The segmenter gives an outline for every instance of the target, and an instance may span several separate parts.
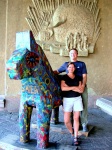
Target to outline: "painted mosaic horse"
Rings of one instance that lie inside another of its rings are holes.
[[[37,117],[37,147],[40,148],[45,148],[48,146],[49,140],[50,116],[51,117],[52,108],[58,107],[61,103],[61,99],[60,88],[58,81],[43,51],[40,46],[36,43],[31,31],[26,31],[28,32],[21,32],[16,34],[16,49],[13,53],[11,57],[7,62],[7,70],[10,78],[13,79],[18,80],[20,79],[22,84],[22,88],[20,106],[19,115],[20,137],[20,141],[23,142],[28,142],[30,139],[30,123],[32,111],[33,107],[36,107]]]

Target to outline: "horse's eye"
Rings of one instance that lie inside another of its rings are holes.
[[[29,52],[26,56],[26,64],[28,68],[34,68],[37,64],[38,66],[39,60],[39,58],[37,54],[33,52]]]

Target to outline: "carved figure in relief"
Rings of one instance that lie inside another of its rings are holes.
[[[45,45],[46,46],[47,46],[47,42],[53,41],[51,42],[53,43],[51,43],[49,48],[50,50],[51,52],[58,53],[62,50],[61,49],[62,49],[67,52],[71,49],[73,48],[77,48],[79,52],[80,51],[82,52],[78,54],[81,54],[83,56],[85,54],[84,51],[88,51],[88,46],[87,42],[88,42],[86,38],[85,39],[85,34],[83,32],[83,28],[79,29],[76,27],[74,26],[78,24],[77,23],[76,21],[75,25],[72,27],[75,27],[76,32],[72,32],[75,30],[73,29],[68,28],[68,30],[69,34],[63,31],[65,30],[62,30],[66,27],[65,24],[67,24],[67,25],[71,23],[71,19],[68,17],[70,17],[69,15],[65,16],[66,15],[60,15],[62,10],[59,9],[59,13],[58,11],[55,13],[54,14],[50,22],[51,23],[44,23],[44,28],[46,32],[43,34],[42,32],[43,36],[43,39],[41,34],[40,38],[41,36],[41,41],[46,42]],[[62,46],[62,42],[59,40],[63,38],[64,37],[62,35],[66,35],[65,38],[65,46],[60,47],[59,45],[60,49],[60,50],[56,50],[56,48],[54,49],[52,44],[56,42],[58,42],[60,46],[61,44]],[[48,30],[50,30],[51,28],[53,32],[52,41],[51,38],[51,34],[49,34]],[[69,8],[68,6],[64,7],[65,6],[61,7],[67,11],[69,10]],[[62,36],[62,38],[59,39],[60,35]],[[60,29],[60,34],[58,30],[58,29]],[[72,8],[72,6],[69,6],[71,7],[70,11]],[[52,47],[52,51],[50,48],[50,47]],[[77,9],[76,7],[77,11],[79,8]],[[75,13],[75,12],[76,11],[72,12]],[[77,28],[78,29],[78,33],[77,30]],[[48,27],[45,27],[46,26]],[[62,34],[61,33],[62,31]]]
[[[79,53],[83,56],[85,56],[85,55],[84,51],[87,50],[87,45],[85,41],[84,43],[84,33],[88,36],[87,40],[89,44],[89,53],[93,53],[96,40],[97,40],[100,33],[99,9],[98,8],[95,1],[91,2],[86,2],[82,3],[81,0],[75,1],[77,0],[71,1],[64,1],[60,0],[59,2],[56,2],[56,0],[53,1],[51,0],[47,2],[46,0],[39,0],[38,3],[35,1],[33,1],[34,7],[36,7],[35,10],[35,14],[32,10],[32,7],[27,8],[30,15],[30,18],[26,18],[27,21],[34,33],[37,38],[36,32],[36,30],[38,35],[39,31],[44,30],[53,29],[54,32],[52,42],[59,42],[60,46],[64,41],[65,43],[65,47],[60,47],[61,49],[66,50],[66,49],[74,47],[79,49],[79,50],[84,52]],[[79,32],[81,37],[80,39],[81,40],[76,42],[76,39],[75,34],[73,40],[74,44],[70,39],[66,38],[67,37],[69,32],[73,34],[76,32],[77,31]],[[51,37],[49,38],[49,34],[45,33],[44,37],[42,42],[46,42],[45,45],[49,44],[49,40],[51,41]],[[52,45],[53,44],[49,45],[52,46]],[[68,41],[70,40],[71,42]]]
[[[66,49],[69,50],[74,47],[74,35],[71,33],[70,32],[66,38]]]
[[[66,47],[67,52],[69,49],[70,43],[69,42],[69,38],[68,35],[65,39]]]
[[[84,39],[84,33],[82,31],[81,36],[81,48],[83,51]]]
[[[79,51],[83,50],[81,48],[81,38],[80,33],[77,33],[76,39],[77,43],[77,47],[76,47]]]
[[[74,42],[73,47],[76,48],[77,48],[77,32],[75,32],[73,39]]]
[[[80,34],[79,32],[75,32],[74,34],[70,33],[66,38],[65,43],[66,41],[66,50],[69,50],[73,48],[77,48],[79,52],[80,51],[88,51],[88,43],[87,36],[83,33]]]
[[[70,38],[71,44],[70,45],[70,49],[74,48],[73,47],[73,42],[74,44],[73,37],[73,33],[71,33]]]
[[[84,43],[83,48],[86,52],[88,49],[88,44],[87,37],[88,36],[84,35]]]
[[[84,40],[84,36],[85,36],[83,32],[81,30],[81,33],[80,33],[76,31],[75,33],[71,32],[65,37],[65,50],[69,51],[69,50],[73,48],[77,48],[79,50],[77,51],[82,51],[84,52],[85,50],[88,51],[87,46],[87,39],[84,43],[85,38]],[[61,16],[57,14],[57,16],[54,15],[51,22],[46,29],[47,32],[48,29],[52,29],[52,30],[54,34],[51,35],[53,35],[53,39],[51,44],[50,47],[53,47],[52,44],[53,43],[57,42],[60,43],[59,45],[62,45],[62,43],[58,41],[56,41],[55,36],[56,32],[55,28],[56,29],[60,28],[60,26],[64,26],[65,23],[68,23],[69,25],[69,21],[67,16],[65,17],[66,16]],[[49,42],[51,38],[49,33],[48,35],[46,31],[43,38],[40,39],[43,40],[44,38],[44,41]],[[55,51],[57,50],[52,49],[52,52],[56,53],[58,53],[58,49],[57,52]],[[63,47],[58,46],[61,48]],[[81,54],[83,55],[82,52]],[[63,48],[64,50],[64,47]]]

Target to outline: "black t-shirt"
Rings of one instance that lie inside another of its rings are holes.
[[[82,77],[76,76],[72,79],[73,78],[71,78],[66,74],[67,75],[62,75],[64,76],[60,79],[63,80],[64,80],[67,85],[70,86],[78,86],[79,85],[79,81],[83,80],[80,78]],[[72,97],[77,97],[81,95],[80,93],[70,90],[71,91],[62,91],[62,96],[65,97],[69,98]]]

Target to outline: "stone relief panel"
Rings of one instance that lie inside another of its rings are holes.
[[[69,50],[72,48],[77,48],[78,50],[78,55],[81,56],[88,56],[89,53],[94,53],[94,50],[95,44],[100,34],[101,29],[100,26],[100,19],[99,14],[100,10],[98,7],[98,0],[32,0],[33,4],[33,8],[29,6],[27,10],[28,14],[29,17],[26,18],[27,22],[29,25],[33,33],[38,44],[40,44],[43,49],[45,50],[49,50],[53,53],[59,53],[60,56],[68,56]]]

